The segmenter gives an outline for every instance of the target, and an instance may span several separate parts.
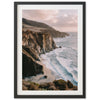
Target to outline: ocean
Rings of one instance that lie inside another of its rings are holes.
[[[54,38],[55,44],[56,42],[57,47],[60,47],[61,45],[61,48],[58,48],[54,50],[49,52],[50,53],[42,54],[41,57],[43,59],[45,59],[41,62],[45,64],[47,68],[51,70],[57,75],[56,79],[62,79],[66,81],[69,80],[75,85],[77,86],[78,84],[78,68],[77,63],[78,65],[77,60],[78,60],[77,53],[77,33],[69,33],[69,36],[67,36],[63,38]]]

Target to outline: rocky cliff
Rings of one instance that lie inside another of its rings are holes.
[[[29,76],[35,75],[41,73],[43,73],[43,66],[40,62],[40,55],[47,52],[51,51],[56,48],[56,45],[54,41],[53,40],[52,35],[51,37],[50,33],[46,32],[47,33],[43,32],[34,32],[29,30],[25,31],[23,29],[22,34],[22,46],[23,50],[22,51],[23,55],[22,53],[23,63],[23,78]]]
[[[65,81],[61,79],[57,80],[56,79],[54,75],[55,75],[52,71],[46,68],[45,69],[45,65],[42,64],[41,60],[40,55],[51,51],[57,48],[55,43],[53,39],[53,37],[63,37],[67,35],[69,35],[68,34],[57,31],[51,27],[43,23],[35,22],[36,21],[31,21],[24,19],[23,20],[22,40],[22,75],[23,79],[22,84],[22,89],[25,90],[77,90],[77,86],[75,86],[69,81]],[[34,76],[36,79],[38,76],[38,79],[33,82],[32,81],[28,81],[23,78],[28,77],[30,76]],[[38,81],[40,80],[41,80],[39,84]],[[49,80],[52,79],[51,81]],[[46,81],[41,81],[44,80]],[[40,83],[43,82],[42,84]],[[47,78],[47,82],[46,80]],[[38,74],[40,75],[37,75]]]

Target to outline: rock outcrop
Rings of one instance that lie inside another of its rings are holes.
[[[61,79],[57,80],[54,80],[56,81],[46,83],[38,84],[34,82],[31,82],[23,80],[22,85],[23,86],[22,89],[25,90],[77,90],[77,86],[72,85],[72,83],[68,80],[69,81],[65,81]],[[71,86],[71,87],[70,88],[70,86]]]
[[[56,46],[55,42],[54,42],[52,37],[49,33],[39,32],[33,32],[29,30],[25,31],[23,29],[22,36],[22,46],[23,50],[22,51],[23,55],[22,53],[23,63],[23,78],[29,76],[35,75],[38,74],[43,73],[43,67],[41,63],[40,65],[40,55],[53,50],[57,47]]]

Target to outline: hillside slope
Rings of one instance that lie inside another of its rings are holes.
[[[48,25],[47,24],[35,21],[28,20],[24,18],[22,20],[23,28],[22,26],[23,30],[27,30],[28,29],[34,32],[43,32],[51,34],[51,36],[56,38],[57,37],[64,37],[69,35],[69,34],[64,32],[60,32],[56,30]]]

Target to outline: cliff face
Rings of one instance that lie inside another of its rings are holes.
[[[39,58],[40,54],[41,54],[51,51],[56,48],[56,46],[55,42],[54,42],[52,37],[49,33],[39,32],[33,32],[29,30],[25,31],[23,29],[22,36],[22,40],[23,56],[23,78],[27,76],[30,76],[35,75],[41,73],[43,73],[43,66],[39,63],[38,63],[40,60],[40,56]]]
[[[41,62],[40,59],[40,55],[45,53],[51,51],[56,48],[56,45],[54,41],[53,42],[53,37],[64,37],[68,35],[67,33],[56,31],[55,29],[44,23],[42,23],[35,21],[28,20],[23,18],[22,21],[22,30],[23,28],[22,35],[22,46],[23,50],[22,51],[23,55],[22,53],[23,63],[23,78],[26,77],[34,75],[41,73],[43,73],[43,65],[39,63]]]
[[[24,54],[22,54],[23,62],[23,78],[26,77],[35,75],[34,76],[37,74],[43,73],[43,69],[42,65],[39,64],[32,60],[31,58]]]
[[[52,36],[48,33],[39,32],[35,32],[33,33],[32,31],[26,30],[28,31],[23,31],[22,39],[22,43],[23,49],[30,53],[30,55],[36,59],[37,58],[39,58],[39,55],[50,51],[56,48],[56,45],[54,41],[53,40]]]

